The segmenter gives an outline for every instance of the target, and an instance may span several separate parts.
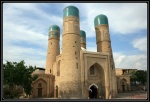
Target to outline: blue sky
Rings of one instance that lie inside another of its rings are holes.
[[[147,3],[4,3],[3,6],[3,64],[7,61],[18,61],[25,60],[26,65],[36,65],[37,67],[41,67],[45,68],[48,42],[48,30],[51,25],[55,24],[59,26],[61,30],[61,35],[62,35],[63,15],[63,9],[67,6],[71,5],[75,6],[79,9],[80,21],[80,29],[86,31],[87,41],[87,50],[96,52],[97,48],[96,47],[96,42],[94,24],[94,19],[97,15],[102,14],[106,15],[108,17],[109,25],[109,30],[114,59],[116,68],[129,68],[142,69],[147,70]],[[62,36],[60,37],[60,45],[62,45]]]

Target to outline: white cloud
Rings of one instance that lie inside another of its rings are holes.
[[[131,69],[129,68],[133,69],[131,68],[136,69],[147,70],[147,56],[143,54],[141,54],[135,55],[137,54],[133,55],[129,55],[123,54],[119,52],[114,52],[113,55],[114,55],[115,67],[118,68],[122,68],[129,69],[127,68]]]
[[[9,28],[9,29],[3,31],[4,46],[5,48],[5,43],[11,43],[15,42],[19,43],[21,41],[26,41],[24,42],[29,43],[37,45],[42,47],[43,45],[43,47],[47,45],[46,40],[47,42],[47,38],[48,39],[46,35],[38,33],[39,32],[35,32],[31,30],[26,28],[25,26],[14,24],[8,23],[10,24],[5,23],[4,25],[4,29]]]
[[[147,52],[147,38],[145,37],[141,38],[139,38],[132,41],[133,47],[145,52]]]
[[[3,63],[5,63],[7,61],[11,61],[15,62],[14,61],[18,62],[22,60],[24,60],[26,65],[31,65],[35,66],[36,65],[38,67],[44,67],[45,69],[45,62],[46,56],[46,52],[45,52],[41,49],[28,48],[17,46],[10,44],[9,46],[7,43],[3,49]]]
[[[10,61],[16,61],[18,62],[22,60],[25,60],[26,65],[35,65],[38,67],[44,67],[45,69],[46,57],[47,48],[48,40],[48,29],[50,25],[55,24],[59,26],[62,25],[62,18],[54,15],[48,14],[43,11],[40,8],[38,4],[31,3],[20,3],[14,4],[16,3],[10,3],[12,4],[5,3],[4,6],[3,11],[4,9],[3,20],[3,62],[4,64],[7,60]],[[21,46],[16,45],[16,44],[20,44],[22,42],[26,43]],[[28,44],[33,46],[26,46],[26,47],[23,45]],[[62,41],[62,39],[60,36],[60,41]],[[39,18],[33,18],[34,16]],[[36,47],[36,48],[34,47],[35,45]]]
[[[81,28],[87,33],[87,37],[90,37],[95,36],[94,22],[94,18],[98,15],[101,14],[105,14],[108,18],[110,31],[112,31],[109,33],[123,34],[127,34],[136,33],[141,30],[146,29],[147,29],[147,4],[145,3],[95,3],[97,4],[92,3],[88,3],[81,6],[77,6],[80,8],[80,14],[85,16],[86,19],[82,21],[81,22]]]

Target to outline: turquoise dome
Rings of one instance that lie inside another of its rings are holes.
[[[106,16],[102,14],[101,14],[97,16],[96,16],[94,20],[94,24],[96,28],[97,25],[105,24],[108,25],[108,21],[107,16]]]
[[[59,38],[60,36],[60,30],[59,26],[55,25],[51,25],[53,26],[50,26],[49,31],[49,35],[48,33],[49,38]]]
[[[85,31],[81,30],[80,31],[80,36],[82,37],[86,37],[86,35]]]
[[[53,30],[61,32],[60,31],[60,30],[59,26],[55,25],[51,25],[53,26],[50,26],[49,31],[53,31]]]
[[[69,16],[74,16],[79,17],[79,11],[77,7],[73,6],[67,6],[63,11],[63,18]]]

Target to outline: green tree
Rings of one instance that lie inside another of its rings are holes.
[[[133,71],[129,74],[131,75],[130,78],[131,83],[135,83],[138,82],[142,84],[146,84],[147,78],[147,71],[141,70],[136,70],[138,71]]]
[[[142,84],[146,84],[147,78],[147,71],[142,70],[138,70],[138,72],[137,70],[135,74],[137,78],[136,80]]]
[[[29,95],[31,94],[32,88],[32,81],[36,80],[38,76],[36,75],[32,76],[32,72],[36,69],[36,65],[35,67],[29,66],[25,66],[25,64],[24,60],[22,61],[21,61],[17,63],[18,62],[13,62],[7,61],[6,64],[3,64],[3,70],[4,74],[3,74],[4,76],[3,81],[5,86],[8,85],[10,89],[11,96],[12,98],[20,96],[17,94],[21,94],[15,90],[17,90],[17,86],[22,86],[20,87],[24,88],[26,94]]]
[[[130,81],[132,85],[136,85],[137,77],[135,73],[137,72],[134,70],[130,72]]]

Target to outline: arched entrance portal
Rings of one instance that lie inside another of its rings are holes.
[[[123,92],[127,91],[127,83],[126,78],[125,80],[124,78],[120,81],[122,93]]]
[[[88,81],[89,83],[88,84],[90,85],[87,91],[88,91],[89,95],[87,93],[87,97],[92,98],[97,98],[101,97],[105,98],[106,94],[105,90],[106,91],[105,87],[106,89],[105,84],[105,77],[104,70],[100,64],[96,63],[95,63],[92,65],[91,66],[88,70]],[[97,84],[94,84],[95,83]]]
[[[40,82],[38,85],[38,97],[42,97],[42,84]]]
[[[124,93],[125,90],[125,86],[123,81],[122,83],[122,90]]]
[[[90,99],[97,98],[98,98],[98,88],[94,85],[92,85],[89,90],[89,97]]]

